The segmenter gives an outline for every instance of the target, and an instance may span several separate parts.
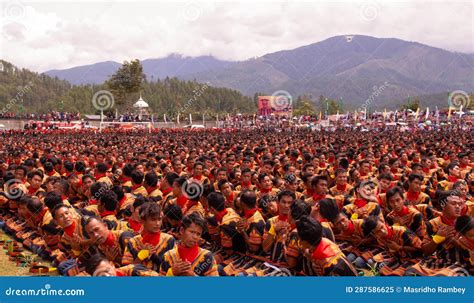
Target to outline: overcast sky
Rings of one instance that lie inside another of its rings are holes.
[[[228,60],[242,60],[280,50],[293,48],[317,42],[336,35],[361,34],[379,37],[393,37],[422,43],[454,51],[474,53],[473,4],[472,0],[436,1],[409,0],[405,1],[258,1],[146,1],[138,2],[124,1],[75,1],[68,3],[61,2],[1,0],[2,4],[1,19],[0,58],[19,66],[40,72],[52,69],[59,69],[111,60],[119,62],[136,58],[143,59],[164,57],[171,53],[179,53],[190,56],[209,55]]]

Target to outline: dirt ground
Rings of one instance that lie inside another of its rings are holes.
[[[25,266],[17,265],[15,261],[10,261],[8,256],[7,251],[2,245],[0,248],[0,276],[33,276],[39,274],[33,274],[29,273],[29,266]],[[1,230],[0,229],[0,240],[12,239]],[[52,265],[50,263],[40,259],[41,264],[48,266]],[[34,255],[29,251],[25,250],[26,255]],[[51,272],[47,275],[57,275],[56,272]]]

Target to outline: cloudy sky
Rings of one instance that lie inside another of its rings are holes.
[[[75,1],[65,2],[1,0],[1,15],[0,58],[19,66],[40,72],[52,69],[59,69],[111,60],[120,62],[136,58],[143,59],[164,57],[171,53],[179,53],[190,56],[209,55],[228,60],[243,60],[283,49],[290,49],[317,42],[336,35],[361,34],[379,37],[393,37],[422,43],[454,51],[474,53],[473,6],[472,0],[436,1],[409,0],[387,1],[380,0],[354,1],[299,1],[295,0],[273,1],[172,1]]]

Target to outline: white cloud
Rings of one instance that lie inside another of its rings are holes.
[[[54,68],[64,68],[110,60],[117,61],[163,57],[171,53],[179,53],[191,56],[207,55],[211,54],[221,59],[242,60],[275,51],[294,48],[323,40],[332,36],[352,33],[384,37],[394,37],[460,52],[474,52],[473,19],[473,5],[471,1],[444,2],[440,1],[348,1],[342,2],[320,1],[313,2],[301,1],[251,1],[233,2],[229,1],[143,2],[110,1],[106,2],[80,1],[72,3],[35,1],[30,2],[14,0],[2,2],[0,48],[0,57],[17,65],[37,71],[43,71]]]

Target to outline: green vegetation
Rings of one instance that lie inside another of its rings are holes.
[[[111,111],[123,111],[132,110],[132,106],[139,97],[139,92],[151,107],[151,112],[160,117],[165,113],[170,117],[175,115],[179,110],[183,115],[190,113],[203,114],[212,116],[217,113],[254,113],[256,108],[251,99],[232,89],[211,87],[208,83],[199,83],[195,81],[182,81],[175,78],[167,78],[149,83],[143,75],[141,64],[137,59],[126,63],[105,83],[101,85],[87,85],[75,86],[66,81],[51,77],[24,69],[20,69],[5,61],[0,60],[0,109],[18,114],[27,113],[44,113],[53,111],[79,112],[83,114],[96,114],[100,113],[92,106],[92,98],[95,92],[102,90],[109,90],[114,94],[115,106]]]

